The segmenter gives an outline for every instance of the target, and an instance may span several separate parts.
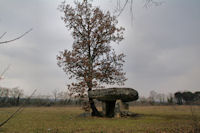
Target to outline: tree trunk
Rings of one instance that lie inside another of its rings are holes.
[[[102,116],[99,111],[98,111],[92,98],[89,98],[90,107],[92,110],[92,111],[91,115],[94,116],[102,117]],[[88,91],[92,90],[90,87]]]
[[[91,106],[92,111],[91,115],[94,116],[102,117],[100,116],[102,116],[98,110],[97,109],[94,103],[93,99],[89,98],[90,108]]]
[[[16,105],[18,106],[19,105],[20,97],[19,95],[17,98]]]

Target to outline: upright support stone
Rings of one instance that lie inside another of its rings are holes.
[[[117,101],[106,101],[106,117],[114,117],[115,113],[114,114],[115,106],[115,102]]]
[[[102,101],[102,110],[103,116],[106,116],[106,105],[105,101]]]
[[[117,100],[115,106],[115,117],[119,118],[120,116],[120,112],[121,112],[120,108],[121,100]]]
[[[120,101],[122,100],[117,100],[115,106],[115,117],[118,117],[116,118],[123,116],[124,116],[124,115],[129,113],[129,104],[126,102]]]

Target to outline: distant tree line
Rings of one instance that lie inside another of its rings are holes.
[[[0,106],[18,106],[20,102],[20,98],[24,95],[23,92],[24,91],[20,89],[16,87],[17,88],[8,89],[10,88],[4,88],[0,87]]]
[[[138,101],[137,101],[132,104],[141,105],[171,105],[175,103],[175,101],[174,94],[170,93],[167,95],[163,93],[158,93],[155,91],[150,91],[150,93],[148,97],[145,97],[141,96]]]
[[[180,105],[185,104],[195,104],[200,102],[200,91],[195,92],[193,93],[189,91],[184,91],[186,92],[177,92],[174,94],[176,101],[176,103]]]
[[[180,92],[180,91],[173,93],[175,94],[171,93],[167,95],[162,93],[158,93],[154,91],[151,91],[149,95],[149,97],[140,97],[138,101],[137,101],[132,104],[147,105],[172,105],[176,104],[181,105],[186,105],[191,104],[196,105],[200,105],[200,91],[197,91],[193,93],[193,92],[188,91]]]
[[[6,88],[0,87],[0,107],[21,106],[19,105],[32,106],[62,106],[73,105],[77,106],[81,105],[81,99],[74,97],[72,98],[64,96],[65,94],[66,96],[65,92],[57,92],[56,95],[54,90],[52,96],[46,96],[42,95],[34,96],[30,98],[26,97],[23,90],[16,87],[17,88]]]

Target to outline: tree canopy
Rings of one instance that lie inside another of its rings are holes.
[[[70,75],[70,79],[75,78],[78,82],[70,84],[71,91],[78,93],[83,93],[86,89],[86,91],[100,86],[104,83],[109,84],[116,84],[123,85],[124,81],[126,80],[124,71],[123,73],[124,54],[117,55],[109,43],[113,42],[118,43],[123,40],[123,34],[124,28],[116,26],[118,22],[115,16],[112,16],[109,11],[104,12],[98,7],[92,7],[92,5],[85,0],[82,2],[75,2],[75,8],[63,2],[59,7],[59,10],[65,14],[62,19],[65,23],[67,28],[72,31],[72,35],[74,40],[72,50],[67,50],[61,51],[57,58],[59,67],[62,67],[66,74]]]

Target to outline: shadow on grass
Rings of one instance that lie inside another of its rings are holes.
[[[153,115],[148,115],[146,116],[158,117],[162,118],[166,120],[178,120],[176,119],[181,120],[192,120],[192,117],[189,115],[181,115],[183,114],[179,115],[165,115],[155,114],[151,114]]]
[[[144,116],[144,114],[140,114],[131,112],[122,112],[120,116],[121,117],[108,117],[101,115],[104,117],[100,117],[94,116],[96,117],[90,115],[92,114],[89,113],[82,113],[77,116],[79,118],[89,118],[87,117],[93,118],[91,117],[96,118],[138,118]]]

